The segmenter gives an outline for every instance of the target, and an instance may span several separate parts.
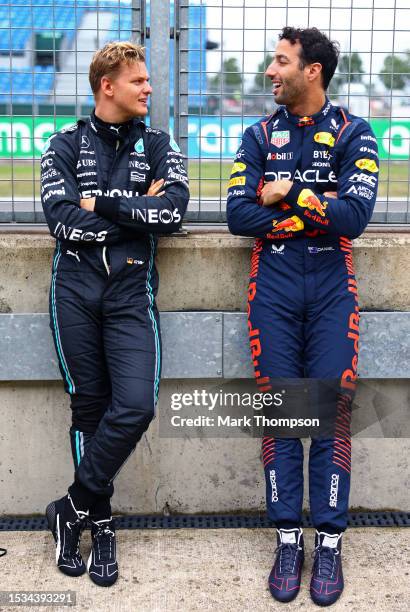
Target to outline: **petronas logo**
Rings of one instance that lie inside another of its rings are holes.
[[[137,153],[143,153],[144,151],[144,145],[143,140],[141,137],[135,144],[134,148]]]

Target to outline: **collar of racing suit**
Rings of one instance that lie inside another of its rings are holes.
[[[327,96],[326,96],[324,105],[318,112],[312,115],[308,116],[301,116],[290,113],[288,109],[284,106],[281,107],[285,115],[289,122],[293,123],[299,127],[303,127],[320,123],[325,119],[328,114],[330,110],[332,105],[330,101]]]
[[[143,123],[142,121],[135,119],[122,123],[108,123],[99,118],[95,113],[94,109],[89,118],[89,120],[91,127],[96,134],[105,140],[110,143],[114,143],[119,140],[123,141],[132,139],[135,136],[137,125]]]

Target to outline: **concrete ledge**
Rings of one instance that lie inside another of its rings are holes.
[[[158,298],[159,309],[163,311],[195,310],[246,311],[246,291],[250,266],[250,251],[253,241],[247,238],[235,237],[219,229],[208,233],[193,230],[182,236],[173,236],[160,239],[157,261],[160,277],[160,288]],[[353,252],[357,276],[361,310],[410,310],[409,296],[410,278],[410,233],[374,233],[370,231],[354,241]],[[34,234],[0,233],[0,313],[47,312],[52,256],[55,240],[43,233]]]
[[[161,317],[163,356],[163,379],[219,378],[232,379],[253,377],[248,344],[246,313],[202,312],[162,312]],[[0,381],[57,380],[61,378],[52,341],[48,314],[0,314]],[[408,378],[410,370],[410,312],[363,312],[360,323],[361,335],[359,365],[359,376],[369,378]]]

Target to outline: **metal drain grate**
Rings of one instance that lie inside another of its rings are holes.
[[[133,515],[116,517],[116,529],[175,529],[190,528],[194,529],[269,528],[274,526],[265,515],[256,515],[173,515],[169,516],[155,515]],[[354,512],[349,514],[348,527],[410,527],[410,513],[404,512]],[[0,519],[0,531],[36,531],[47,530],[46,520],[42,517],[5,517]],[[307,513],[303,516],[302,527],[312,527],[311,517]]]

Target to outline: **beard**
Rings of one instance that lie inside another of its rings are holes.
[[[283,82],[277,95],[274,96],[275,102],[279,104],[287,106],[291,106],[297,103],[300,103],[301,99],[303,99],[304,90],[301,83],[290,82]]]

